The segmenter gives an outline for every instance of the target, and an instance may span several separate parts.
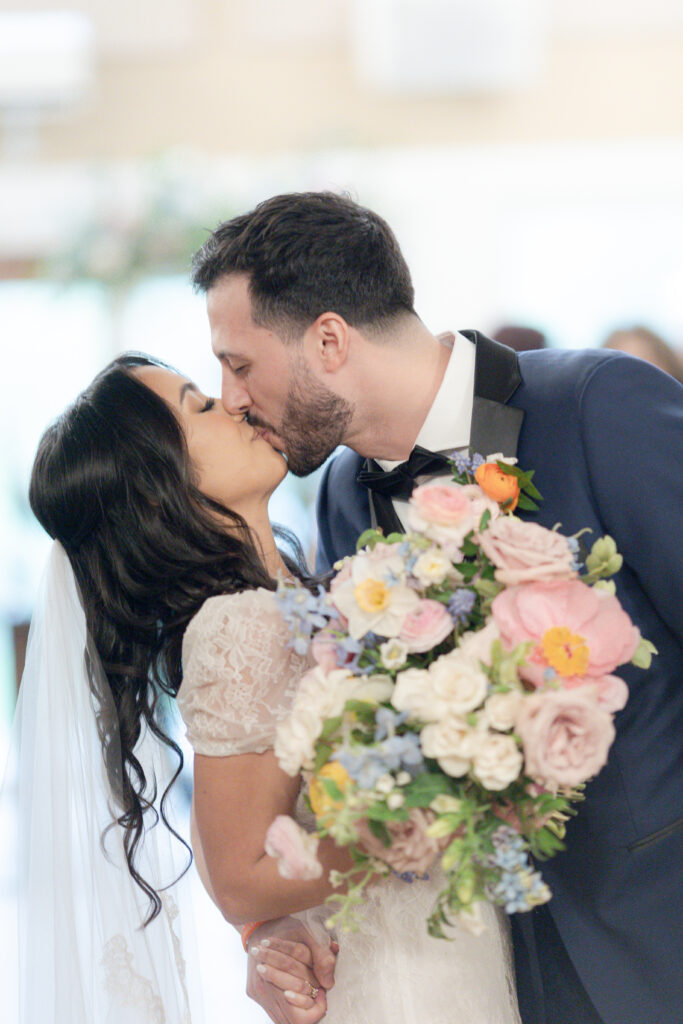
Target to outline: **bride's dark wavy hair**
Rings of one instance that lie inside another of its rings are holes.
[[[29,495],[32,510],[49,535],[64,545],[82,596],[88,631],[104,670],[116,711],[118,731],[99,725],[108,778],[120,805],[117,821],[123,827],[125,852],[130,875],[150,899],[149,923],[162,909],[158,894],[136,869],[136,854],[143,838],[146,814],[157,823],[155,779],[148,780],[134,749],[145,726],[177,756],[177,767],[161,798],[159,812],[165,825],[187,847],[191,864],[191,849],[172,827],[166,813],[166,799],[184,764],[181,749],[164,728],[164,695],[176,695],[182,679],[181,642],[188,623],[209,596],[263,587],[273,590],[276,585],[264,566],[254,537],[243,517],[200,493],[181,425],[169,406],[131,371],[138,367],[166,365],[137,352],[116,358],[44,433],[34,460]],[[92,659],[86,650],[86,663],[95,697],[99,686]],[[303,564],[283,555],[290,568],[301,576]],[[298,559],[301,551],[285,531],[279,531],[294,548]]]

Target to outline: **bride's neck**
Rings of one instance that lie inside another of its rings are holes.
[[[289,571],[283,560],[277,545],[266,509],[256,515],[250,516],[247,521],[254,537],[264,566],[271,577],[275,578],[280,574],[289,575]]]

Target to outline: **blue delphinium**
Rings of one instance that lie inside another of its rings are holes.
[[[447,609],[453,619],[455,624],[461,624],[465,622],[469,616],[474,606],[476,599],[476,595],[474,591],[464,588],[459,588],[454,592],[447,605]]]
[[[503,906],[507,914],[526,911],[546,901],[550,894],[547,886],[542,880],[540,873],[534,872],[531,868],[523,839],[510,827],[501,825],[493,835],[492,840],[495,850],[489,859],[489,865],[501,869],[499,880],[491,889],[491,896],[494,901]]]
[[[288,646],[293,648],[297,654],[304,655],[310,646],[311,638],[314,629],[324,629],[331,619],[337,619],[337,611],[329,604],[327,592],[321,585],[315,593],[300,585],[292,586],[281,581],[274,595],[283,618],[289,627],[293,638],[288,642]]]
[[[336,751],[332,758],[338,761],[358,784],[361,789],[372,790],[383,775],[404,770],[413,775],[424,765],[418,735],[413,733],[400,736],[396,735],[388,736],[380,742],[369,746],[358,745]]]

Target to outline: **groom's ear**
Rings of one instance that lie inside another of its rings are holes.
[[[348,359],[351,328],[344,318],[334,312],[326,312],[319,316],[304,334],[304,345],[306,354],[314,367],[322,373],[336,373],[344,366]]]

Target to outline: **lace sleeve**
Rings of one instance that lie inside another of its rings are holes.
[[[289,630],[280,616],[272,592],[260,589],[209,598],[189,624],[183,640],[183,681],[176,701],[186,726],[188,739],[197,753],[218,756],[264,751],[273,747],[276,725],[289,711],[297,683],[308,666],[307,661],[286,646],[290,638]]]

